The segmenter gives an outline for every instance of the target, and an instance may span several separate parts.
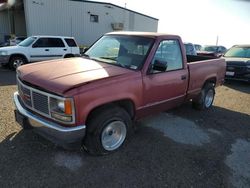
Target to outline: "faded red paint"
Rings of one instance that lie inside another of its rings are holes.
[[[75,58],[50,61],[22,66],[18,69],[21,79],[46,90],[52,93],[67,97],[73,97],[75,102],[76,118],[76,125],[85,124],[87,117],[92,110],[101,105],[120,100],[130,100],[134,105],[136,113],[136,119],[152,113],[168,109],[178,106],[188,99],[195,98],[207,80],[212,78],[216,80],[216,86],[221,85],[224,81],[226,65],[224,59],[216,59],[196,62],[187,64],[187,60],[185,55],[183,55],[184,68],[180,70],[156,74],[147,74],[148,68],[157,48],[158,44],[164,39],[178,39],[181,45],[182,54],[185,54],[185,49],[180,37],[173,35],[150,33],[120,33],[117,34],[142,36],[146,37],[155,38],[155,43],[150,52],[144,64],[143,68],[139,71],[135,71],[83,58]],[[181,76],[186,76],[186,79],[182,80]]]

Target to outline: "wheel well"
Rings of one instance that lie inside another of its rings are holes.
[[[203,87],[208,84],[211,83],[215,86],[216,85],[216,81],[217,81],[215,77],[211,78],[210,78],[207,80],[206,81],[203,86]]]
[[[135,108],[134,103],[130,100],[126,99],[128,100],[122,100],[114,102],[114,104],[115,104],[123,108],[127,111],[131,118],[134,118],[135,114]]]
[[[66,58],[70,58],[75,56],[72,54],[67,54],[63,57]]]
[[[9,59],[9,63],[10,61],[13,57],[21,57],[25,59],[27,63],[28,61],[28,60],[25,55],[21,54],[12,54]]]
[[[97,113],[108,108],[111,108],[115,106],[118,106],[122,108],[129,114],[132,119],[134,118],[135,114],[135,108],[134,104],[131,100],[127,99],[123,100],[115,101],[113,102],[104,104],[95,108],[92,110],[91,111],[87,117],[86,122],[87,122]]]

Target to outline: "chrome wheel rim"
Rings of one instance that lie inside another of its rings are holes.
[[[214,94],[213,90],[209,90],[206,95],[205,100],[205,105],[207,108],[211,106],[213,101],[214,95]]]
[[[16,68],[17,68],[22,65],[24,64],[23,60],[19,59],[16,59],[13,63],[13,67]]]
[[[101,140],[103,148],[108,151],[112,151],[120,147],[123,143],[126,137],[127,131],[125,123],[121,121],[114,121],[110,123],[103,129],[103,131],[101,136]]]

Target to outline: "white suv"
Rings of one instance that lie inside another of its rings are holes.
[[[80,56],[80,50],[76,43],[74,38],[70,37],[52,36],[31,36],[21,42],[16,46],[4,47],[0,48],[0,64],[4,65],[5,67],[7,64],[10,68],[15,69],[19,66],[26,63],[40,61],[55,59],[60,58],[66,58]]]

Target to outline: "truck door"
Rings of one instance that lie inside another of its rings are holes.
[[[188,70],[184,64],[181,50],[180,45],[178,40],[167,39],[160,42],[158,48],[155,53],[148,70],[147,74],[143,76],[144,90],[144,107],[151,107],[148,109],[157,110],[166,110],[171,108],[177,106],[183,102],[185,98],[188,85]]]
[[[59,58],[63,57],[64,52],[65,53],[63,50],[65,47],[63,41],[59,38],[53,38],[41,37],[33,44],[31,49],[30,50],[30,58],[32,62],[35,61],[41,61]]]
[[[65,54],[70,53],[72,52],[67,48],[69,47],[66,47],[62,39],[60,38],[51,38],[49,39],[50,47],[50,59],[54,59],[63,58]]]

